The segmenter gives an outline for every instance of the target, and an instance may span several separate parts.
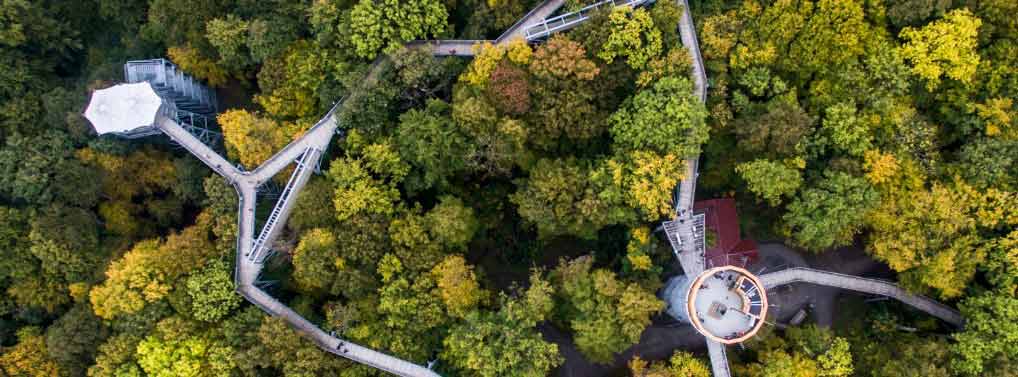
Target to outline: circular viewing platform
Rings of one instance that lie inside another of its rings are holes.
[[[745,269],[733,266],[724,266],[710,269],[699,275],[689,286],[686,303],[690,321],[695,329],[709,339],[726,344],[740,343],[754,336],[763,325],[768,305],[763,285],[756,276]]]

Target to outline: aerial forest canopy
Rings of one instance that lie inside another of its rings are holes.
[[[335,139],[322,162],[322,171],[303,190],[265,271],[270,293],[329,333],[422,365],[436,359],[435,370],[446,376],[548,376],[571,357],[628,370],[635,376],[707,376],[702,359],[680,349],[667,358],[618,360],[616,356],[637,343],[665,305],[655,294],[676,264],[670,247],[653,229],[673,215],[674,187],[686,176],[685,160],[701,155],[697,198],[734,197],[748,238],[783,242],[813,254],[855,244],[892,269],[903,286],[957,305],[969,323],[955,332],[892,306],[880,306],[831,329],[809,326],[768,333],[733,355],[736,375],[843,376],[1012,376],[1018,368],[1018,103],[1018,3],[1010,0],[708,0],[691,4],[709,81],[706,105],[694,92],[690,58],[675,27],[683,11],[670,0],[639,8],[601,9],[581,26],[538,43],[476,44],[474,58],[434,58],[428,49],[403,47],[415,39],[493,40],[537,4],[538,0],[5,0],[0,3],[0,309],[0,375],[41,377],[242,376],[375,376],[383,373],[326,353],[278,319],[267,316],[235,294],[233,271],[237,233],[237,199],[233,187],[160,137],[130,141],[96,134],[80,114],[91,91],[119,83],[127,60],[164,57],[219,92],[221,149],[237,165],[251,170],[311,127],[341,99],[337,117],[345,137]],[[593,1],[567,0],[565,9],[577,10]],[[267,197],[257,210],[266,214],[274,202]],[[285,185],[286,172],[268,186]]]

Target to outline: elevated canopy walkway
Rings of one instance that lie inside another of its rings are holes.
[[[211,146],[221,145],[222,134],[211,129],[214,122],[207,116],[183,110],[172,111],[172,115],[177,124],[189,132],[205,144]]]
[[[255,241],[252,249],[247,257],[254,263],[263,263],[265,259],[271,252],[271,245],[282,229],[296,202],[297,193],[308,181],[315,171],[315,167],[322,153],[314,147],[306,147],[300,158],[296,160],[294,169],[286,185],[278,197],[277,202],[266,221],[261,232]]]
[[[439,377],[434,371],[402,359],[366,348],[330,335],[258,287],[257,282],[270,248],[292,211],[297,195],[316,170],[312,168],[338,132],[337,111],[342,104],[342,99],[311,129],[250,172],[234,166],[203,142],[192,118],[166,113],[158,116],[154,126],[230,182],[238,192],[237,263],[234,277],[238,293],[267,313],[281,318],[326,351],[398,376],[413,377]],[[696,275],[704,270],[704,244],[703,215],[698,218],[692,212],[698,168],[698,156],[691,156],[686,162],[686,174],[678,187],[675,202],[677,219],[663,224],[669,240],[687,274]],[[799,282],[826,285],[892,297],[959,326],[965,322],[956,312],[930,299],[909,294],[892,283],[805,269],[792,269],[760,276],[766,287]],[[183,105],[178,109],[204,115],[217,107],[214,93],[202,87],[163,59],[130,62],[134,69],[125,68],[125,77],[130,82],[148,81],[164,96],[177,97]],[[564,5],[564,0],[545,0],[493,42],[501,45],[517,38],[536,41],[584,22],[591,10],[603,6],[640,6],[654,0],[602,1],[579,11],[548,18]],[[257,238],[255,215],[258,188],[293,162],[296,167]],[[707,81],[691,17],[688,12],[684,12],[678,26],[682,43],[692,54],[694,83],[697,96],[705,101]],[[410,45],[428,45],[435,56],[473,56],[473,46],[486,41],[450,40],[446,41],[414,41]],[[716,377],[730,377],[724,344],[708,341],[712,368]],[[373,81],[382,66],[376,60],[364,81]],[[688,9],[687,0],[676,0],[684,9]]]
[[[434,377],[441,377],[436,373],[425,367],[346,341],[330,335],[285,305],[263,291],[252,286],[239,287],[238,292],[248,300],[270,315],[281,318],[307,338],[324,350],[331,353],[374,368],[399,376]]]
[[[826,271],[804,268],[791,268],[766,274],[759,277],[762,283],[768,288],[794,283],[806,283],[839,288],[859,292],[890,297],[960,328],[964,326],[965,320],[959,313],[949,307],[929,298],[911,293],[894,283],[876,279],[847,275]]]
[[[690,156],[684,160],[685,168],[684,176],[677,187],[674,197],[675,219],[664,223],[666,233],[684,271],[688,274],[692,271],[694,276],[704,270],[705,239],[704,220],[703,215],[694,215],[693,210],[695,198],[696,183],[698,175],[699,156]],[[690,52],[692,60],[695,93],[702,101],[706,101],[706,88],[707,82],[691,16],[688,11],[688,0],[677,0],[678,4],[683,10],[678,27],[682,44]]]
[[[730,377],[731,375],[726,353],[726,345],[719,342],[708,339],[706,339],[708,348],[708,352],[711,362],[712,373],[714,377]]]
[[[686,275],[696,276],[705,270],[704,256],[706,247],[704,214],[697,214],[663,222],[663,226],[668,240]]]
[[[314,148],[320,151],[325,151],[338,129],[337,114],[343,103],[342,99],[320,120],[300,137],[283,148],[252,171],[250,176],[257,185],[261,185],[269,180],[292,163],[300,158],[308,148]]]
[[[297,195],[315,171],[314,167],[338,130],[337,111],[345,101],[341,100],[314,126],[298,139],[289,144],[252,171],[244,171],[234,166],[198,138],[203,134],[191,128],[195,125],[174,113],[159,117],[156,125],[158,129],[234,185],[238,193],[238,219],[237,264],[234,275],[238,293],[268,314],[281,318],[326,351],[398,376],[413,377],[440,377],[437,373],[427,368],[390,355],[372,350],[327,334],[315,325],[256,286],[264,262],[271,253],[271,245],[281,231],[293,209]],[[131,70],[124,69],[128,80],[137,80],[163,83],[169,78],[181,79],[185,85],[161,85],[158,89],[174,95],[197,96],[214,105],[214,93],[205,93],[179,71],[165,60],[157,59],[150,61],[135,61]],[[296,166],[260,232],[255,236],[255,214],[258,188],[295,161]],[[522,35],[525,25],[547,17],[561,7],[565,0],[546,0],[493,42],[500,44]],[[473,45],[485,41],[414,41],[409,45],[428,45],[435,56],[473,56]],[[376,76],[381,65],[374,63],[366,81]],[[208,111],[194,106],[195,110]]]
[[[556,33],[568,30],[577,26],[588,20],[590,12],[600,8],[619,6],[637,7],[651,3],[656,0],[604,0],[587,6],[577,11],[550,17],[564,5],[565,0],[546,0],[531,10],[497,38],[493,40],[421,40],[408,42],[406,46],[428,46],[434,56],[454,56],[467,57],[475,55],[474,46],[485,43],[491,43],[495,45],[503,45],[513,40],[518,39],[533,43],[538,42]]]
[[[621,6],[636,7],[653,2],[655,0],[604,0],[584,7],[576,11],[549,18],[542,18],[540,22],[531,24],[523,29],[523,35],[528,42],[533,42],[546,38],[555,33],[571,29],[581,24],[589,19],[591,13],[601,8]]]
[[[220,155],[199,138],[185,125],[178,123],[177,119],[166,114],[160,116],[156,119],[155,126],[179,145],[187,150],[214,171],[222,176],[232,183],[240,180],[245,173],[235,167],[227,160]]]
[[[500,35],[496,40],[497,44],[505,43],[515,39],[520,38],[527,40],[526,35],[526,29],[530,26],[539,23],[548,18],[557,11],[565,4],[565,0],[546,0],[532,9]]]
[[[696,182],[698,178],[699,156],[690,156],[684,161],[685,167],[684,176],[677,187],[674,201],[675,213],[675,219],[670,222],[684,224],[683,228],[676,227],[674,231],[692,238],[704,239],[703,218],[697,219],[693,212],[695,198]],[[691,15],[688,11],[688,0],[677,0],[678,4],[683,10],[678,27],[682,44],[691,54],[693,70],[694,92],[705,103],[707,81]],[[684,245],[680,244],[678,248],[672,244],[684,271],[704,271],[704,255],[706,247],[703,242],[689,242]]]
[[[530,11],[494,40],[419,40],[409,42],[405,45],[409,47],[422,46],[428,46],[433,56],[451,56],[470,57],[475,55],[474,46],[486,43],[491,43],[495,45],[503,45],[517,38],[526,40],[526,26],[541,22],[559,9],[564,5],[565,0],[545,0]]]

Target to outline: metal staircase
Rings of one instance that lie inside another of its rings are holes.
[[[255,263],[262,263],[272,253],[269,245],[278,233],[284,223],[279,221],[282,218],[286,218],[292,208],[293,200],[296,196],[294,188],[303,186],[309,177],[317,165],[317,159],[320,151],[312,147],[307,147],[295,164],[295,168],[290,177],[287,184],[279,195],[279,199],[266,221],[258,237],[254,242],[252,250],[247,256],[249,260]]]
[[[218,103],[215,91],[201,84],[191,76],[186,74],[172,63],[165,59],[132,60],[125,64],[124,69],[125,81],[129,83],[149,82],[157,93],[162,97],[173,101],[179,109],[201,114],[214,114],[218,107]]]
[[[539,23],[528,26],[525,31],[525,38],[529,43],[549,36],[554,33],[570,29],[577,26],[585,21],[589,19],[589,14],[593,11],[606,6],[616,7],[621,6],[635,7],[647,4],[655,0],[605,0],[584,7],[576,11],[545,19]]]

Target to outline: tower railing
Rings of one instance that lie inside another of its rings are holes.
[[[176,104],[177,108],[201,114],[214,114],[218,106],[215,91],[204,86],[191,76],[186,74],[166,59],[132,60],[124,64],[124,76],[127,83],[149,82],[160,96],[172,101]]]

